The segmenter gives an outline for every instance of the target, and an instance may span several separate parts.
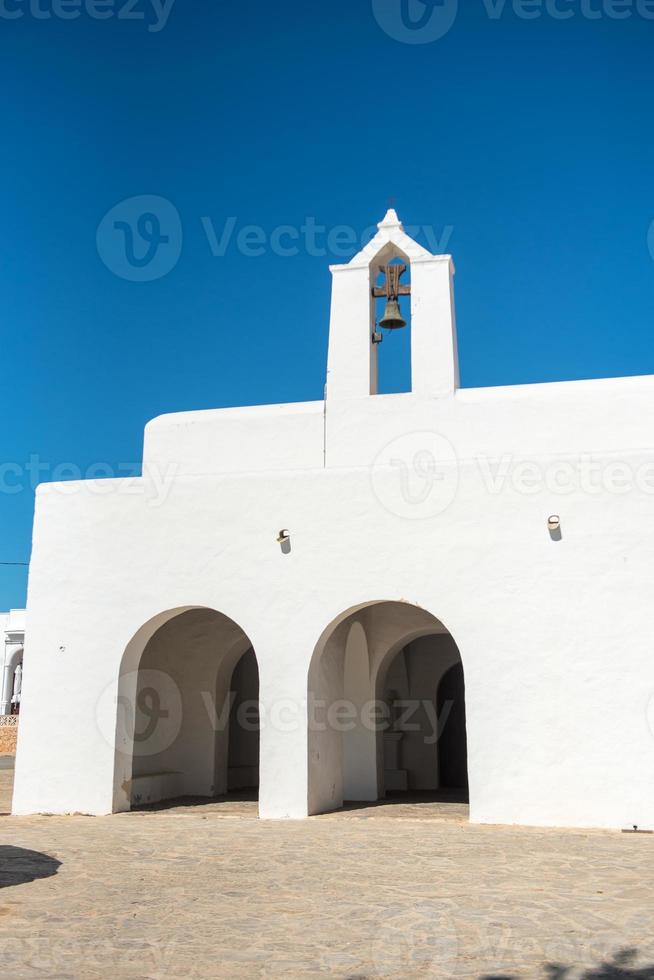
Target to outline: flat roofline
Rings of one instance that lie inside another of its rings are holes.
[[[234,406],[222,408],[191,410],[173,413],[164,413],[146,422],[146,429],[164,420],[169,421],[188,422],[193,416],[203,420],[212,416],[220,417],[231,416],[236,418],[240,415],[247,416],[265,413],[272,417],[291,414],[317,414],[324,411],[324,400],[305,402],[275,403],[250,406]]]
[[[623,376],[566,380],[542,382],[531,382],[506,385],[499,385],[472,387],[462,387],[456,390],[454,397],[458,398],[487,396],[492,397],[496,395],[501,396],[507,394],[526,394],[533,391],[554,393],[566,389],[589,389],[604,387],[613,387],[617,388],[654,386],[654,375],[634,375],[632,376]]]
[[[567,391],[590,391],[604,387],[617,389],[654,387],[654,375],[634,375],[602,378],[595,378],[476,387],[459,387],[454,393],[454,400],[475,402],[487,399],[492,400],[510,396],[527,396],[531,394],[555,394]],[[213,417],[226,418],[250,417],[262,414],[272,417],[286,416],[290,414],[318,414],[324,411],[324,400],[307,401],[193,410],[173,413],[164,413],[155,417],[146,424],[146,429],[162,424],[177,424],[191,422],[195,419],[202,422]],[[444,398],[427,399],[410,391],[353,398],[352,402],[360,402],[372,398],[382,400],[396,400],[413,398],[436,403],[448,400]]]

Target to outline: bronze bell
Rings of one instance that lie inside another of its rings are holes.
[[[402,315],[399,303],[396,299],[392,299],[387,302],[384,315],[380,322],[380,327],[391,330],[401,328],[407,325]]]

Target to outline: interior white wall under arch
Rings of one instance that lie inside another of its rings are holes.
[[[439,767],[438,740],[443,723],[447,724],[447,718],[441,718],[437,712],[437,696],[440,682],[451,667],[462,662],[455,640],[449,633],[438,632],[415,639],[385,661],[378,672],[376,695],[381,702],[386,700],[389,689],[395,690],[410,711],[402,738],[402,764],[409,774],[409,790],[421,792],[438,790],[441,786]],[[379,771],[380,796],[384,795],[383,768],[380,764]],[[383,761],[383,744],[378,744],[379,760]]]
[[[140,799],[133,789],[140,777],[171,773],[180,775],[179,795],[215,797],[228,791],[229,704],[230,682],[235,666],[252,644],[243,630],[225,615],[211,609],[191,608],[164,613],[143,628],[128,646],[122,663],[118,686],[116,747],[113,810],[127,810]],[[161,710],[179,712],[178,732],[171,742],[167,737],[169,726],[159,726],[166,743],[160,747],[150,741],[140,753],[133,734],[142,730],[148,719],[140,717],[143,689],[154,690],[155,696],[168,697],[168,703],[161,703]],[[171,694],[171,685],[179,694],[179,705]]]
[[[395,656],[408,644],[433,634],[449,635],[443,623],[424,609],[405,602],[378,601],[362,605],[339,616],[323,633],[315,649],[309,670],[308,813],[313,814],[339,809],[345,800],[374,801],[384,795],[382,731],[378,723],[386,673]],[[354,716],[345,722],[353,727],[347,732],[342,721],[338,724],[337,711],[330,719],[330,709],[340,704]],[[454,654],[443,657],[441,676],[459,654],[453,642]],[[375,709],[366,710],[367,705],[376,705]]]

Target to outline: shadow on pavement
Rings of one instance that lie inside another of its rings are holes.
[[[44,853],[9,845],[0,845],[0,888],[22,884],[55,875],[61,865],[60,861]]]
[[[459,789],[444,789],[435,791],[428,791],[388,792],[384,798],[376,801],[346,801],[343,806],[343,810],[371,809],[407,805],[451,804],[466,805],[470,804],[467,790]]]
[[[580,980],[654,980],[654,965],[640,966],[635,965],[638,955],[638,949],[625,949],[615,954],[610,962],[604,963],[587,971],[580,975],[577,968],[555,964],[548,964],[544,969],[544,977],[548,980],[570,980],[574,977],[580,977]],[[480,980],[518,980],[515,976],[508,974],[486,974]]]
[[[133,813],[141,813],[187,809],[207,809],[223,806],[229,808],[230,804],[258,803],[258,790],[240,790],[218,797],[207,797],[185,796],[166,800],[155,803],[133,805],[131,811]]]

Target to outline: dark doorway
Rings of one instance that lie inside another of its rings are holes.
[[[467,747],[464,674],[462,664],[458,663],[447,670],[439,684],[437,702],[437,708],[441,729],[438,745],[439,780],[441,788],[464,790],[468,790],[467,757]]]
[[[257,661],[252,649],[241,657],[234,670],[231,685],[232,703],[230,711],[228,755],[228,792],[259,789],[259,677]]]

